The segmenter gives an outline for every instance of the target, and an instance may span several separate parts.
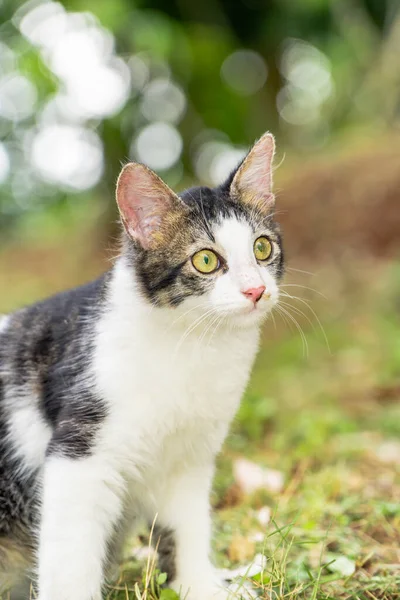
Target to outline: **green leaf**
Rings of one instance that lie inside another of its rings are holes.
[[[180,600],[178,594],[173,590],[169,588],[164,588],[161,592],[160,599],[158,600]]]
[[[161,572],[157,577],[157,581],[158,585],[162,585],[166,582],[167,578],[167,573]]]
[[[271,579],[269,575],[264,572],[260,572],[252,576],[251,578],[253,582],[262,584],[263,585],[270,583]]]

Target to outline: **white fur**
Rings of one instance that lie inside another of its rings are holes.
[[[32,396],[15,395],[15,391],[12,390],[6,394],[5,401],[5,410],[9,413],[8,422],[8,432],[10,452],[14,452],[19,459],[19,464],[29,477],[44,461],[46,449],[51,437],[51,429],[44,420],[40,412],[35,406],[38,401],[37,394],[32,390]],[[11,316],[0,316],[0,334],[5,332],[11,323]]]
[[[225,220],[215,233],[216,240],[229,266],[227,273],[218,278],[214,289],[211,294],[211,302],[222,311],[231,315],[239,314],[243,320],[243,313],[252,315],[256,319],[262,316],[276,304],[278,297],[278,288],[274,278],[265,266],[260,266],[255,259],[253,250],[254,242],[257,237],[246,223],[232,218]],[[251,288],[257,288],[263,285],[266,287],[265,295],[257,305],[242,293]],[[258,234],[265,234],[264,230]],[[244,322],[248,325],[248,319]]]
[[[229,265],[229,272],[219,275],[212,293],[201,299],[191,299],[176,310],[153,308],[142,298],[123,258],[119,260],[114,271],[108,307],[98,324],[93,365],[97,390],[107,403],[109,412],[98,436],[93,457],[72,461],[55,457],[47,464],[44,479],[44,497],[39,559],[39,578],[40,600],[98,600],[102,581],[101,564],[104,557],[106,539],[121,514],[122,506],[130,503],[136,514],[174,529],[177,543],[177,578],[173,585],[191,600],[215,600],[228,597],[221,589],[209,560],[210,523],[209,494],[213,473],[215,456],[219,451],[247,383],[258,345],[260,320],[277,299],[277,287],[267,269],[258,265],[253,254],[254,234],[246,224],[231,218],[215,232],[216,243]],[[269,299],[256,307],[240,290],[266,285]],[[242,319],[247,326],[238,328]]]
[[[10,317],[7,315],[0,315],[0,334],[4,332],[7,328],[9,324],[10,320]]]
[[[121,500],[124,482],[119,474],[105,462],[93,457],[78,461],[54,456],[46,462],[43,483],[43,501],[40,542],[38,559],[39,565],[38,581],[39,580],[40,600],[101,600],[102,569],[106,553],[107,540],[121,512]]]
[[[44,420],[40,412],[32,403],[32,398],[17,398],[13,397],[9,399],[9,413],[8,432],[10,444],[19,460],[19,463],[26,471],[30,475],[38,466],[43,464],[45,457],[46,449],[51,438],[51,428]],[[6,408],[8,405],[7,396],[6,398]]]

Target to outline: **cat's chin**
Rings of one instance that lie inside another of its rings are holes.
[[[249,310],[248,309],[235,312],[230,315],[230,320],[237,326],[245,328],[248,327],[260,326],[267,317],[270,311],[270,310],[261,309],[257,306]]]

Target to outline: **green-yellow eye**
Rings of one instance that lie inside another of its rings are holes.
[[[254,254],[257,260],[264,261],[271,257],[272,251],[272,245],[268,238],[264,236],[260,236],[262,237],[257,238],[254,244]]]
[[[204,249],[194,254],[192,258],[192,264],[199,272],[203,273],[208,274],[212,273],[218,269],[220,265],[220,262],[218,257],[212,250]]]

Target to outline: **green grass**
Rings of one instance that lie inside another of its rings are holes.
[[[344,272],[336,268],[325,269],[313,277],[288,272],[287,281],[299,285],[311,285],[326,296],[326,300],[306,288],[288,287],[284,289],[309,301],[323,324],[330,350],[315,317],[301,301],[284,299],[308,315],[292,312],[304,330],[308,345],[308,356],[304,355],[303,344],[295,326],[290,328],[276,315],[276,330],[272,321],[266,325],[263,342],[246,395],[220,457],[212,500],[215,510],[214,558],[219,567],[230,568],[249,563],[258,552],[266,556],[266,567],[251,580],[262,599],[365,600],[400,598],[400,457],[393,452],[400,440],[400,312],[399,307],[400,265],[364,262]],[[132,540],[117,582],[107,589],[107,600],[176,600],[176,595],[162,588],[163,577],[152,560],[139,560],[131,555],[131,548],[140,542]],[[280,494],[262,490],[246,497],[234,481],[232,466],[234,459],[244,456],[261,465],[281,471],[286,484]],[[13,297],[3,294],[1,301],[5,309],[19,298],[46,294],[52,281],[51,267],[42,277],[43,289],[38,290],[34,277],[25,280],[21,288],[14,288]],[[271,509],[272,519],[263,527],[256,516],[264,505]],[[18,256],[15,271],[1,277],[16,278],[24,269]],[[62,265],[69,278],[73,278],[72,260]],[[95,272],[98,263],[90,259],[86,270]],[[147,545],[145,534],[140,543]]]

